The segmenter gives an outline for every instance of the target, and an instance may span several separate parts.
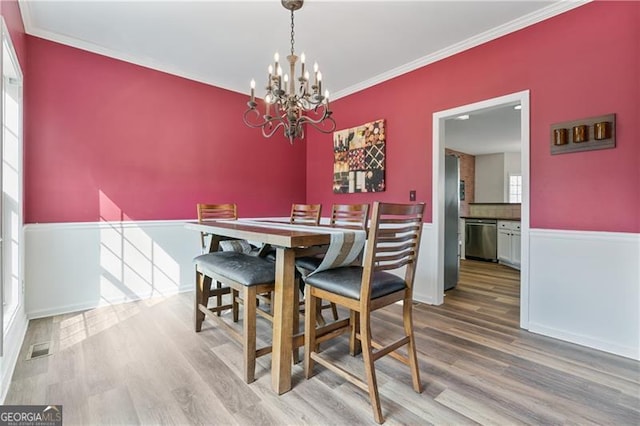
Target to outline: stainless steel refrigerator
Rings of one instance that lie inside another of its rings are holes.
[[[444,291],[454,288],[457,285],[459,273],[459,206],[460,198],[459,167],[459,157],[452,155],[445,155],[445,201],[444,222],[445,226],[444,247]]]

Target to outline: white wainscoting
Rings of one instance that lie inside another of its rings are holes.
[[[194,289],[194,270],[192,259],[199,254],[199,233],[184,228],[184,221],[136,221],[130,222],[66,223],[56,224],[30,224],[25,227],[26,250],[25,273],[25,293],[26,312],[30,319],[92,308],[98,306],[177,293]]]
[[[529,330],[538,333],[635,359],[640,359],[640,234],[530,229],[530,241]]]
[[[192,258],[199,254],[198,233],[183,228],[184,221],[141,221],[133,222],[62,224],[30,224],[25,227],[26,249],[26,312],[30,319],[156,296],[192,290],[194,281]],[[529,330],[537,333],[640,360],[640,234],[563,231],[532,229],[530,247]],[[418,301],[431,304],[436,300],[436,257],[431,248],[436,237],[432,223],[424,226],[413,297]]]
[[[191,259],[199,254],[199,234],[184,228],[184,221],[132,221],[120,222],[30,224],[25,227],[26,251],[25,273],[26,289],[26,311],[29,318],[37,318],[101,306],[192,290],[194,285],[194,270]],[[429,247],[433,231],[431,224],[424,224],[421,249],[414,294],[416,300],[427,303],[432,303],[435,292],[434,256]]]

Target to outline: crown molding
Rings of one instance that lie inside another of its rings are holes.
[[[544,8],[521,17],[438,51],[395,68],[336,92],[332,93],[332,99],[336,100],[360,91],[451,56],[527,27],[589,3],[594,0],[561,0]],[[18,4],[21,12],[26,33],[33,36],[130,63],[147,68],[177,76],[237,93],[245,94],[245,92],[234,89],[212,81],[209,77],[191,73],[177,67],[158,62],[152,59],[128,55],[118,51],[60,34],[34,28],[29,2],[25,0],[19,0]]]
[[[131,55],[102,46],[61,34],[40,29],[34,27],[30,8],[29,1],[25,0],[19,0],[19,5],[21,12],[26,33],[32,36],[100,55],[176,76],[225,90],[245,94],[245,92],[225,87],[224,85],[211,81],[211,79],[204,76],[184,71],[183,69],[147,58]]]
[[[554,3],[544,8],[526,15],[455,44],[449,46],[434,53],[415,60],[368,79],[332,94],[332,99],[336,100],[412,71],[472,48],[553,17],[591,2],[593,0],[571,0]]]

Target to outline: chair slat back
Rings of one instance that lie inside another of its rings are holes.
[[[203,222],[211,220],[221,220],[219,219],[236,220],[237,218],[237,209],[236,204],[208,204],[201,203],[197,204],[198,220],[199,222]]]
[[[321,204],[293,204],[291,209],[290,222],[291,224],[312,225],[319,226],[321,215]]]
[[[212,204],[198,203],[197,206],[198,222],[205,222],[215,220],[237,220],[237,208],[236,204]],[[208,251],[206,240],[207,233],[201,231],[200,235],[201,243],[201,250],[203,254]]]
[[[405,281],[411,294],[413,286],[422,230],[425,203],[411,204],[399,204],[374,202],[371,218],[371,225],[369,231],[364,266],[363,280],[361,288],[361,301],[370,300],[370,284],[373,273],[377,271],[388,271],[406,267],[405,274]]]
[[[369,204],[334,204],[332,208],[332,215],[330,221],[330,225],[333,227],[339,227],[357,229],[366,230],[369,217]]]

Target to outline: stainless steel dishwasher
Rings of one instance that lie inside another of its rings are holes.
[[[465,219],[465,257],[471,259],[476,259],[497,262],[497,220],[485,219]]]

